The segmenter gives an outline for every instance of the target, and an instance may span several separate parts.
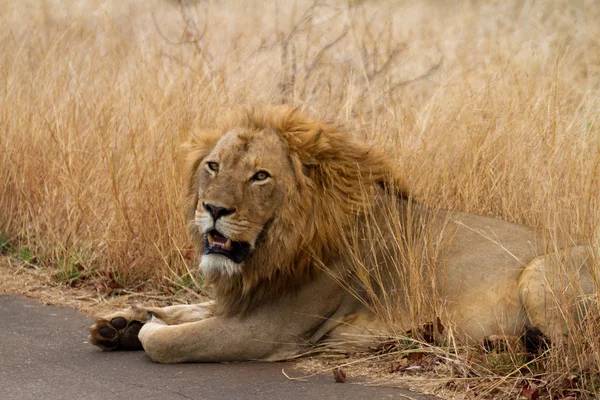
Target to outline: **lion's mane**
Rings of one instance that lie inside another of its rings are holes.
[[[231,277],[225,274],[208,277],[206,284],[213,289],[216,300],[216,314],[236,315],[248,312],[261,303],[290,293],[311,280],[323,265],[327,266],[342,251],[357,216],[369,205],[374,204],[374,191],[368,188],[380,187],[404,197],[408,197],[408,185],[392,165],[388,157],[382,150],[355,140],[350,133],[337,125],[310,119],[298,110],[285,106],[278,107],[246,108],[227,113],[215,129],[202,131],[194,135],[185,146],[187,182],[185,213],[195,243],[202,251],[203,239],[193,223],[198,199],[198,170],[201,163],[224,134],[236,127],[252,131],[272,130],[278,133],[287,145],[288,156],[296,176],[295,187],[290,190],[282,207],[268,225],[254,252],[247,262],[242,273]]]

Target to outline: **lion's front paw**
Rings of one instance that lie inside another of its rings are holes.
[[[150,315],[146,310],[138,306],[134,306],[127,310],[104,317],[96,319],[96,323],[89,328],[90,333],[89,342],[105,350],[142,350],[143,348],[138,336],[139,331],[147,320],[149,319]]]

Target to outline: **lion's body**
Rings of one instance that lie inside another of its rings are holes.
[[[426,277],[423,295],[437,299],[433,311],[465,341],[480,341],[491,335],[518,335],[534,327],[553,340],[560,340],[565,326],[553,309],[558,300],[568,308],[581,303],[575,300],[579,292],[595,293],[588,253],[565,239],[548,240],[545,231],[472,214],[430,210],[408,199],[408,187],[383,153],[354,140],[333,125],[313,121],[286,107],[232,114],[220,128],[194,138],[188,147],[189,169],[186,214],[191,223],[191,232],[203,253],[200,265],[216,297],[212,304],[159,308],[136,307],[97,320],[91,328],[92,343],[111,349],[143,348],[155,362],[258,360],[278,360],[296,357],[325,340],[345,339],[350,345],[353,334],[385,335],[392,327],[373,310],[369,281],[374,280],[384,290],[400,291],[396,315],[405,316],[392,324],[400,329],[412,327],[411,288],[396,275],[413,267],[403,259],[401,247],[426,244],[436,255],[430,266],[434,272]],[[364,227],[376,225],[377,238]],[[559,257],[545,254],[563,254],[566,261],[558,262]],[[355,278],[368,270],[366,281]],[[565,264],[575,273],[565,275]]]

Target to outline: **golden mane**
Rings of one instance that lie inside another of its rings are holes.
[[[408,186],[392,165],[387,155],[381,150],[353,139],[350,133],[335,125],[311,119],[295,109],[285,106],[280,107],[246,108],[226,114],[217,129],[196,134],[185,146],[187,154],[185,215],[190,224],[190,230],[196,244],[202,250],[203,242],[193,221],[198,198],[198,167],[223,135],[236,127],[252,131],[273,130],[278,133],[287,145],[288,154],[297,178],[296,189],[289,192],[282,208],[268,226],[258,246],[240,275],[208,278],[206,284],[214,290],[218,314],[233,315],[247,312],[260,303],[289,293],[313,278],[321,265],[325,265],[340,254],[352,225],[365,207],[374,203],[375,191],[366,189],[378,186],[403,197],[408,197]]]

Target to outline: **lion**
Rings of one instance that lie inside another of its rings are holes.
[[[564,340],[568,333],[564,313],[554,311],[568,309],[584,324],[590,304],[581,293],[592,295],[597,293],[590,249],[566,237],[547,241],[547,231],[483,216],[427,208],[414,199],[404,176],[384,150],[356,139],[339,125],[310,118],[296,109],[284,106],[247,108],[230,113],[217,128],[194,134],[184,148],[187,154],[185,212],[192,238],[199,249],[200,265],[207,287],[213,291],[213,301],[192,305],[176,305],[162,308],[137,306],[98,318],[90,328],[90,342],[105,350],[144,350],[153,361],[161,363],[251,361],[275,361],[295,358],[326,342],[335,342],[337,346],[363,346],[347,337],[381,337],[393,330],[374,310],[366,282],[383,282],[378,293],[386,289],[386,281],[395,280],[392,265],[403,265],[404,260],[391,258],[389,248],[412,242],[406,239],[425,225],[437,256],[428,280],[443,309],[439,315],[464,341],[475,344],[495,335],[525,337],[534,332],[549,342]],[[363,272],[384,268],[362,282],[352,261],[359,259]],[[365,231],[372,225],[378,226],[378,238]],[[400,315],[410,315],[401,309],[408,305],[399,302]],[[393,231],[392,219],[403,229]],[[397,326],[411,326],[401,318]],[[572,273],[566,274],[564,266],[569,265]]]

